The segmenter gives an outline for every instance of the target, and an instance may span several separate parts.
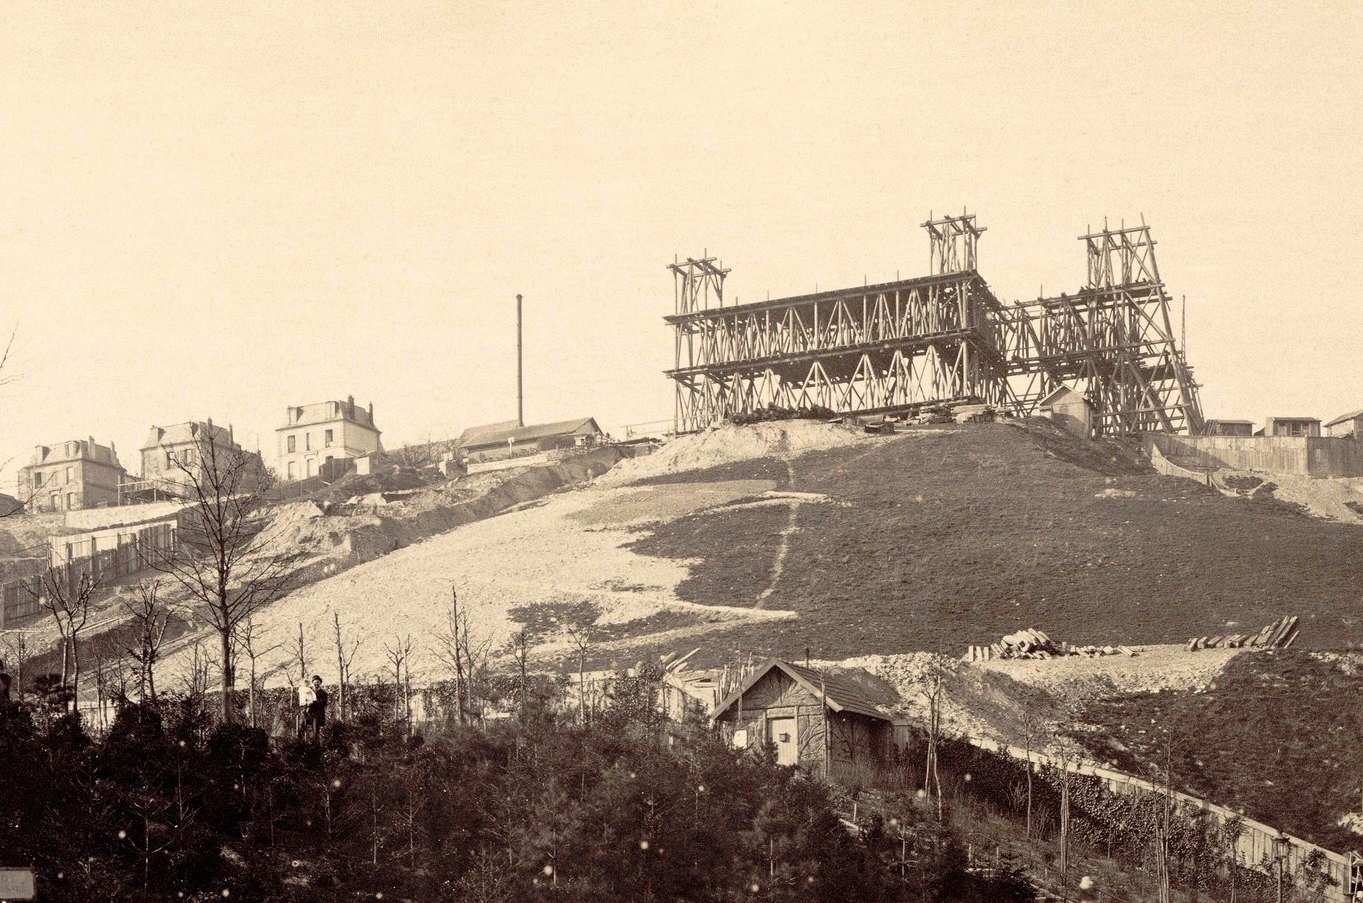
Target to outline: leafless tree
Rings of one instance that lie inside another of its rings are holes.
[[[4,639],[3,655],[0,659],[13,663],[13,699],[22,702],[23,698],[24,676],[24,667],[29,655],[28,645],[23,631],[14,631],[12,639],[7,633]]]
[[[360,640],[354,639],[348,645],[343,639],[342,630],[338,612],[333,612],[334,639],[338,664],[338,699],[337,720],[344,721],[346,716],[347,706],[347,690],[351,676],[351,666],[360,646]]]
[[[527,708],[529,650],[532,642],[528,628],[524,628],[512,635],[509,644],[509,649],[513,656],[517,666],[518,674],[518,697],[520,716],[524,719]]]
[[[210,420],[207,432],[187,452],[171,455],[171,463],[180,475],[189,503],[182,517],[184,537],[173,554],[157,557],[155,566],[172,577],[196,604],[204,608],[218,637],[220,658],[221,716],[225,724],[234,719],[232,698],[235,682],[236,637],[242,621],[287,592],[290,574],[286,557],[279,554],[273,537],[262,528],[265,493],[271,479],[257,455],[221,443]]]
[[[1026,759],[1027,778],[1026,783],[1026,836],[1029,840],[1032,835],[1033,772],[1033,765],[1031,757],[1033,741],[1037,730],[1037,719],[1030,708],[1025,707],[1022,714],[1022,723],[1024,735]]]
[[[121,603],[123,609],[129,616],[136,629],[136,647],[126,647],[126,653],[137,665],[136,683],[139,701],[144,702],[156,699],[155,670],[171,615],[171,608],[159,596],[163,585],[157,580],[144,580],[139,583],[133,596],[124,598]]]
[[[279,648],[281,644],[277,643],[267,646],[260,646],[261,632],[258,625],[252,616],[248,616],[239,626],[237,642],[239,647],[246,656],[249,663],[248,708],[248,717],[252,727],[258,726],[257,693],[259,684],[257,664],[261,657]]]
[[[395,691],[395,719],[404,725],[406,730],[410,731],[411,723],[411,703],[410,699],[411,667],[414,646],[410,634],[402,637],[396,637],[391,645],[385,642],[384,648],[386,657],[392,668]]]
[[[452,587],[451,603],[447,611],[446,628],[437,634],[438,644],[435,650],[436,657],[454,673],[456,684],[456,698],[459,710],[458,717],[459,723],[465,723],[467,716],[473,712],[474,682],[481,665],[485,664],[491,640],[475,638],[466,607],[460,604],[457,589]]]
[[[47,568],[38,576],[37,602],[53,619],[56,624],[62,644],[61,688],[71,687],[73,710],[79,693],[80,661],[78,636],[88,623],[94,594],[100,586],[99,580],[91,568],[64,566]],[[71,676],[69,685],[67,679],[68,672]]]
[[[585,677],[585,661],[593,641],[593,625],[591,616],[584,616],[564,626],[573,647],[577,650],[579,669],[579,675],[580,717],[581,723],[585,724],[588,719],[587,685]]]
[[[942,791],[938,767],[938,748],[941,732],[941,708],[943,677],[940,668],[935,667],[922,678],[922,686],[920,690],[928,703],[929,708],[928,731],[928,744],[924,783],[924,792],[930,798],[935,798],[938,821],[942,819],[943,811]]]

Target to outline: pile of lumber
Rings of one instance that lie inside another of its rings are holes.
[[[1006,636],[998,642],[988,645],[972,645],[963,657],[964,661],[985,661],[997,658],[1004,659],[1046,659],[1071,656],[1082,656],[1091,657],[1120,654],[1135,656],[1135,651],[1126,646],[1096,645],[1074,646],[1068,643],[1056,643],[1046,634],[1039,630],[1028,628]]]
[[[1291,615],[1271,624],[1254,634],[1237,634],[1195,637],[1188,640],[1186,648],[1191,651],[1207,648],[1288,648],[1296,639],[1299,633],[1297,616]]]

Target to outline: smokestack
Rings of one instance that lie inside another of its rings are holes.
[[[523,327],[522,308],[522,295],[517,294],[517,363],[518,427],[524,427],[523,404],[523,352],[522,331]]]

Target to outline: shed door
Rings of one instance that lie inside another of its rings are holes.
[[[778,765],[793,766],[798,764],[798,749],[796,731],[796,719],[792,717],[768,718],[767,725],[767,741],[776,747],[776,760]]]

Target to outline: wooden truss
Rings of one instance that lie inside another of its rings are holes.
[[[1064,384],[1087,396],[1094,407],[1096,430],[1101,434],[1129,434],[1141,432],[1201,432],[1204,424],[1192,370],[1175,341],[1166,289],[1159,275],[1148,225],[1102,231],[1083,236],[1088,257],[1088,284],[1074,295],[1045,298],[1012,307],[1004,327],[1013,387],[1019,413],[1030,414],[1043,396]]]
[[[709,256],[671,264],[676,284],[676,313],[666,318],[675,333],[676,365],[666,374],[676,382],[675,428],[680,432],[694,431],[722,419],[774,405],[791,408],[825,407],[841,413],[904,413],[929,404],[956,401],[984,402],[1024,415],[1032,413],[1042,398],[1061,385],[1073,386],[1092,401],[1100,433],[1201,430],[1202,421],[1191,371],[1173,340],[1167,298],[1156,267],[1148,226],[1088,234],[1089,284],[1077,294],[1004,307],[976,270],[976,242],[982,230],[969,214],[924,223],[931,240],[932,276],[724,308],[724,270]]]

